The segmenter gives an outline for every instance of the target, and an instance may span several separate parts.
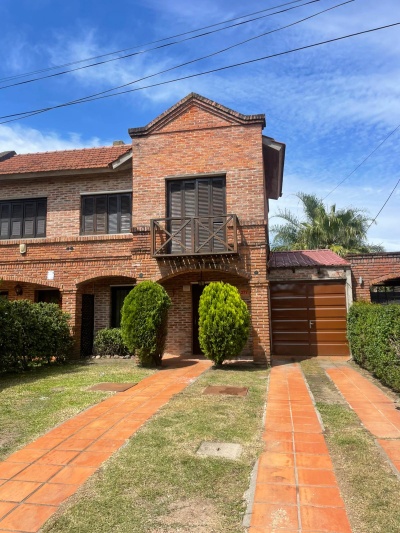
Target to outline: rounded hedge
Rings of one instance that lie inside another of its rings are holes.
[[[211,282],[204,290],[200,298],[199,309],[199,340],[201,348],[206,357],[210,359],[217,365],[221,364],[226,359],[238,356],[246,343],[249,334],[250,316],[247,306],[240,296],[236,287],[224,282]]]
[[[115,355],[124,356],[129,355],[129,351],[123,340],[120,328],[105,328],[97,332],[94,342],[94,351],[96,355],[105,356],[110,356]]]
[[[135,350],[142,364],[150,364],[153,362],[157,365],[161,364],[161,360],[164,352],[167,330],[167,317],[168,309],[171,304],[171,300],[163,287],[157,283],[150,281],[144,281],[137,285],[125,298],[121,313],[121,330],[123,339],[128,348],[133,353]]]

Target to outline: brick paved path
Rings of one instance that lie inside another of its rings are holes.
[[[365,427],[376,437],[378,442],[385,451],[395,468],[400,472],[400,411],[396,409],[395,403],[385,393],[354,369],[345,366],[341,366],[336,368],[328,369],[327,373],[335,384],[346,400],[358,416]]]
[[[168,402],[170,398],[182,390],[210,366],[209,362],[203,361],[186,363],[182,361],[173,368],[168,368],[154,374],[125,392],[116,394],[57,427],[24,448],[8,457],[6,461],[0,463],[0,533],[36,533],[50,516],[56,512],[60,504],[70,496],[117,450],[162,406]]]
[[[256,485],[251,525],[249,533],[293,533],[297,532],[330,533],[351,533],[346,511],[337,484],[336,478],[317,414],[300,368],[295,363],[272,367],[268,391],[264,438],[265,442],[265,450],[260,457]]]

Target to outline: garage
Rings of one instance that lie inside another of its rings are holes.
[[[309,357],[321,356],[326,357],[336,356],[349,357],[349,352],[346,333],[347,302],[348,292],[346,288],[348,281],[344,260],[331,251],[321,251],[285,252],[284,258],[280,257],[284,253],[275,253],[274,267],[270,273],[270,304],[271,314],[272,356]]]

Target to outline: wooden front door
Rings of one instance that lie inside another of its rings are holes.
[[[93,351],[94,331],[94,295],[88,294],[82,294],[82,307],[81,330],[81,356],[86,357],[92,355]]]
[[[201,295],[205,287],[198,284],[193,284],[192,287],[192,339],[193,355],[201,355],[202,353],[199,342],[199,303]]]
[[[346,304],[345,281],[319,282],[286,282],[270,283],[272,342],[272,355],[297,356],[349,356],[349,350],[346,333],[347,327],[346,321],[347,313]]]

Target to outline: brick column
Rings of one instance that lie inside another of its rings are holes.
[[[74,342],[72,358],[75,359],[80,359],[81,327],[81,317],[82,295],[76,288],[64,290],[62,292],[62,310],[70,315],[70,322],[71,332],[74,338]]]
[[[251,313],[253,344],[252,348],[253,354],[253,360],[255,364],[269,364],[271,360],[270,335],[269,300],[269,283],[265,281],[261,282],[250,283],[251,297]]]

